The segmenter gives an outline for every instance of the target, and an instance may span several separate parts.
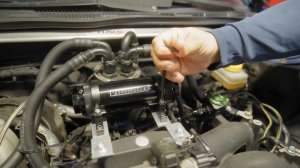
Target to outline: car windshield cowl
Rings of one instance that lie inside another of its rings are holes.
[[[0,8],[14,8],[18,9],[31,8],[47,8],[51,7],[53,8],[72,7],[70,8],[79,7],[88,7],[106,9],[104,8],[130,10],[138,11],[153,12],[157,12],[161,9],[170,8],[174,8],[183,6],[187,6],[191,8],[198,8],[206,10],[212,10],[235,11],[245,7],[245,4],[242,3],[242,1],[238,0],[229,1],[225,0],[100,0],[102,1],[96,0],[25,0],[27,1],[21,0],[0,0]]]

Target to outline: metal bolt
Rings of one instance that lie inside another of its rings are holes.
[[[95,113],[98,114],[102,113],[101,112],[101,109],[97,108],[96,110],[95,108]]]
[[[101,125],[97,125],[96,128],[98,130],[103,128],[103,125],[99,124]]]
[[[75,100],[79,102],[80,100],[80,96],[78,95],[76,95],[76,99]]]
[[[133,136],[134,135],[136,134],[136,130],[134,128],[132,131]]]
[[[131,129],[127,131],[126,134],[126,135],[131,136],[136,134],[136,130],[135,129]]]
[[[84,92],[83,88],[82,90],[81,88],[78,92],[79,94],[83,94]]]
[[[160,117],[160,121],[163,122],[165,122],[167,120],[167,116],[166,116],[165,112],[160,112],[160,116],[158,117]]]
[[[253,124],[254,124],[258,126],[262,126],[262,122],[260,120],[256,119],[253,120]]]
[[[293,154],[296,152],[296,148],[293,146],[289,146],[287,150],[288,153]]]
[[[159,9],[155,6],[152,6],[153,11],[157,11]]]
[[[101,143],[100,142],[97,146],[97,152],[101,153],[105,153],[106,151],[106,150],[103,144]]]
[[[250,111],[245,111],[245,114],[248,116],[252,116],[252,112]]]

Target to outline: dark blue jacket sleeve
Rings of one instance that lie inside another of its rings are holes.
[[[212,30],[211,32],[217,39],[220,49],[220,54],[221,58],[218,67],[226,66],[232,64],[237,64],[248,61],[260,61],[291,56],[300,54],[300,0],[289,0],[282,3],[262,12],[238,22],[229,24],[221,28]]]

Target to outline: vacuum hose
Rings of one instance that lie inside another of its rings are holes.
[[[20,138],[22,146],[22,152],[26,154],[27,159],[32,166],[40,168],[45,167],[49,167],[48,163],[43,159],[38,150],[36,142],[35,137],[34,127],[34,122],[39,105],[43,102],[43,99],[48,91],[56,84],[61,80],[93,59],[95,56],[102,55],[106,50],[100,48],[96,48],[79,54],[68,61],[60,68],[56,70],[47,77],[32,93],[29,98],[25,108],[24,113],[22,117],[22,122],[20,134]]]
[[[138,45],[138,41],[137,37],[135,33],[131,31],[130,31],[126,33],[122,39],[121,44],[121,50],[122,52],[126,52],[130,47],[130,45],[135,47],[136,46]]]

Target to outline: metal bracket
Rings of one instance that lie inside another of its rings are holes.
[[[177,145],[182,146],[185,142],[189,140],[190,136],[191,136],[189,132],[187,131],[186,130],[181,123],[177,122],[176,123],[168,124],[165,126],[168,131],[170,135],[175,141]]]
[[[95,123],[91,124],[92,130],[92,138],[91,142],[92,154],[92,159],[100,158],[109,156],[114,154],[112,146],[111,137],[110,139],[109,133],[107,121],[103,121],[102,123]]]
[[[246,120],[252,120],[253,118],[252,112],[250,111],[242,111],[238,110],[236,114],[236,115],[241,117],[245,119]]]
[[[168,117],[164,112],[152,112],[152,115],[155,121],[157,126],[159,127],[163,127],[167,125],[171,124],[171,122]]]
[[[289,147],[284,147],[279,149],[279,152],[283,153],[287,153],[288,155],[293,156],[300,157],[300,150],[296,148],[293,146],[287,146]]]

